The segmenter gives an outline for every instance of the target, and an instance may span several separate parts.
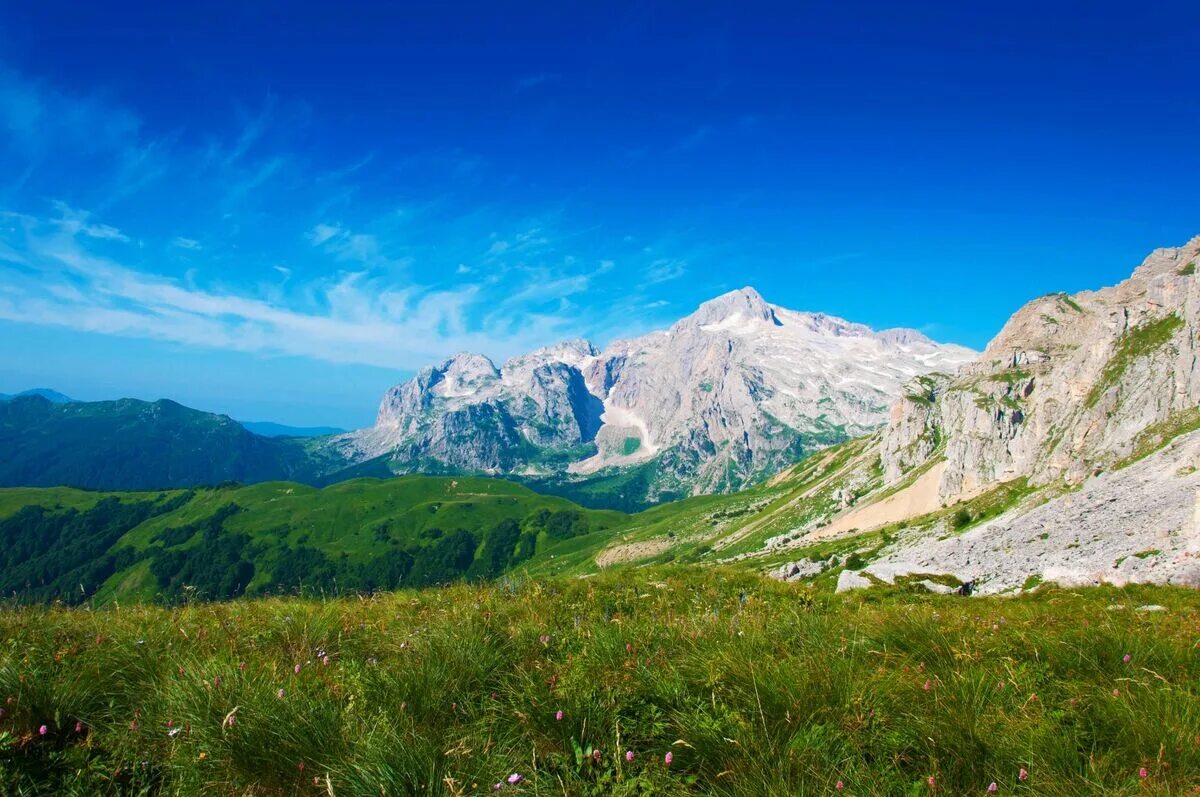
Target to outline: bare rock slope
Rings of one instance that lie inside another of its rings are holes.
[[[938,344],[912,330],[877,331],[824,314],[795,312],[768,304],[750,287],[715,298],[666,330],[635,339],[617,341],[601,352],[586,341],[568,342],[512,359],[498,368],[483,355],[461,354],[387,391],[374,426],[339,438],[333,443],[354,460],[388,455],[398,470],[450,469],[581,480],[644,467],[648,497],[734,490],[790,464],[811,451],[875,429],[887,420],[887,410],[914,376],[953,371],[976,355],[963,347]]]
[[[842,573],[843,588],[926,574],[950,574],[961,580],[976,580],[983,592],[1008,591],[1051,580],[1068,584],[1140,581],[1200,585],[1196,511],[1200,475],[1200,280],[1196,275],[1200,236],[1181,247],[1155,250],[1123,283],[1100,290],[1040,297],[1017,312],[976,361],[952,376],[916,379],[893,408],[877,444],[879,484],[842,512],[796,529],[789,541],[796,549],[831,536],[855,537],[874,530],[884,533],[869,550],[872,561],[863,570]]]

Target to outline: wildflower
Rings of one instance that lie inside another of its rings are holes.
[[[75,733],[83,733],[83,724],[81,721],[77,721],[75,725]]]
[[[43,736],[47,735],[48,731],[48,726],[44,724],[39,727],[39,735]]]
[[[835,786],[836,790],[840,792],[844,790],[844,784],[842,780],[838,780]]]
[[[933,790],[936,786],[935,778],[933,776],[929,776],[927,780],[928,787]]]
[[[330,663],[330,658],[327,654],[322,657],[322,664],[327,667]]]
[[[218,687],[220,685],[221,681],[220,677],[216,675],[213,679],[213,685],[214,687]]]
[[[285,696],[285,691],[283,688],[279,688],[276,693],[278,699],[283,699]]]
[[[665,766],[671,766],[673,759],[673,753],[669,751],[664,755],[664,762]]]
[[[181,729],[179,728],[173,728],[168,731],[168,737],[173,738],[180,733]]]
[[[592,755],[594,762],[599,763],[601,760],[602,754],[600,749],[594,750]]]
[[[631,750],[627,750],[625,754],[625,758],[626,762],[632,763],[635,759],[635,753]]]
[[[298,762],[297,768],[299,772],[303,772],[305,768],[305,764],[302,760]]]
[[[301,671],[301,664],[298,663],[294,665],[293,671],[295,675],[299,675]]]
[[[562,721],[564,716],[563,711],[559,709],[556,713],[555,718],[558,721]]]
[[[1112,694],[1115,698],[1119,696],[1120,691],[1117,687],[1112,690]]]
[[[1131,662],[1131,655],[1127,653],[1123,657],[1123,663],[1128,664]]]
[[[499,791],[503,789],[504,784],[502,782],[498,782],[494,784],[493,789],[495,791]]]
[[[924,691],[930,691],[932,686],[930,680],[926,680],[924,683],[923,687]]]
[[[523,776],[515,772],[514,771],[507,779],[508,784],[513,785],[518,784],[524,780]]]
[[[549,634],[544,634],[539,637],[540,643],[544,645],[548,645],[550,638]]]
[[[245,661],[241,661],[240,663],[239,661],[239,671],[244,672],[246,668],[246,665]]]
[[[131,721],[129,728],[131,732],[136,732],[138,729],[138,723],[136,719]]]
[[[996,782],[991,782],[987,788],[988,793],[994,793],[998,791],[998,786]]]
[[[1145,767],[1141,767],[1138,771],[1139,777],[1143,779],[1147,778],[1149,773]]]
[[[1029,775],[1028,771],[1024,768],[1020,768],[1018,776],[1018,779],[1023,782],[1029,779]]]

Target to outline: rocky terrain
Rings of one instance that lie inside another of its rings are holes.
[[[1122,284],[1100,290],[1040,297],[1019,309],[977,360],[952,377],[918,377],[894,407],[877,445],[880,485],[840,514],[796,535],[796,543],[887,528],[894,538],[864,570],[842,573],[843,589],[914,574],[950,574],[961,580],[976,580],[983,591],[1005,591],[1049,580],[1072,584],[1141,581],[1200,584],[1195,513],[1200,458],[1200,368],[1200,285],[1194,273],[1200,250],[1200,236],[1181,247],[1155,250]]]
[[[670,495],[731,491],[783,467],[814,450],[878,428],[887,420],[887,410],[915,375],[954,371],[976,354],[959,346],[937,344],[911,329],[880,332],[827,315],[789,311],[766,303],[753,288],[745,288],[711,300],[667,330],[615,342],[601,352],[585,340],[568,342],[517,357],[498,367],[480,354],[460,354],[387,391],[374,426],[335,439],[333,445],[354,461],[388,456],[396,470],[449,470],[579,479],[642,467],[647,469],[647,499]]]

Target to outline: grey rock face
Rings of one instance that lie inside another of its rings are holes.
[[[962,347],[941,345],[910,329],[880,332],[824,314],[793,312],[767,304],[755,290],[747,288],[715,298],[667,330],[613,343],[602,353],[585,341],[566,342],[511,359],[499,368],[481,355],[461,354],[387,391],[374,427],[344,436],[336,443],[353,458],[389,455],[404,467],[427,470],[431,465],[483,471],[535,474],[560,473],[569,478],[654,462],[652,494],[729,491],[791,463],[807,452],[880,427],[891,404],[913,377],[938,371],[953,371],[976,354]]]
[[[1114,287],[1072,295],[1051,295],[1034,300],[1016,313],[978,359],[931,393],[932,401],[901,401],[893,410],[882,441],[885,476],[891,483],[931,456],[944,457],[947,463],[938,491],[945,502],[973,495],[997,483],[1024,476],[1035,486],[1063,480],[1072,485],[1133,454],[1146,430],[1169,425],[1200,402],[1200,283],[1194,273],[1200,250],[1200,236],[1180,248],[1155,250],[1127,280]]]
[[[1179,248],[1155,250],[1123,283],[1102,290],[1040,297],[1016,313],[978,359],[949,380],[919,380],[893,409],[880,444],[886,486],[901,483],[915,468],[938,463],[937,499],[942,506],[979,495],[1004,482],[1023,478],[1039,495],[960,535],[944,524],[921,536],[904,538],[868,567],[866,573],[885,582],[907,574],[940,572],[979,582],[982,593],[1018,590],[1047,580],[1070,586],[1146,582],[1200,586],[1200,304],[1200,236]]]

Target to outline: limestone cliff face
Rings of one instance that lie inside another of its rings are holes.
[[[885,422],[887,410],[913,376],[953,371],[976,354],[962,347],[941,345],[912,330],[876,331],[823,314],[793,312],[768,304],[749,287],[718,297],[666,330],[635,339],[617,341],[601,352],[585,341],[567,342],[512,359],[499,368],[482,355],[461,354],[387,391],[374,427],[344,436],[337,443],[357,459],[389,454],[402,469],[449,468],[500,473],[557,474],[569,480],[646,464],[654,469],[649,495],[728,491],[785,466],[809,451],[875,429]]]
[[[1200,248],[1200,236],[1182,247],[1156,250],[1125,281],[1113,287],[1076,294],[1044,296],[1025,305],[1010,320],[977,360],[923,400],[904,399],[895,406],[883,435],[882,450],[885,478],[893,483],[930,458],[944,458],[946,465],[937,491],[945,503],[983,491],[994,484],[1025,476],[1036,486],[1061,480],[1073,484],[1130,456],[1157,430],[1166,431],[1200,402],[1200,283],[1195,274]]]

